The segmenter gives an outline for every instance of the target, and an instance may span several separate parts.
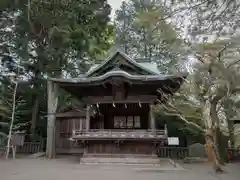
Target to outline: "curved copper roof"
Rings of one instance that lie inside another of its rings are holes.
[[[55,82],[62,83],[76,83],[80,84],[83,83],[87,83],[94,82],[103,81],[111,77],[121,77],[126,78],[130,80],[149,81],[157,81],[175,79],[183,79],[187,77],[187,74],[181,73],[183,74],[175,75],[132,75],[124,71],[120,70],[114,70],[109,72],[108,72],[103,75],[95,77],[83,77],[67,79],[64,79],[50,78],[50,80]]]

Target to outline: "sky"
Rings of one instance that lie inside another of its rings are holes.
[[[108,2],[111,6],[112,7],[111,18],[112,20],[114,17],[115,11],[120,8],[121,5],[123,1],[126,1],[124,0],[108,0]]]

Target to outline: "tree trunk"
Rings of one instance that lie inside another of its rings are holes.
[[[219,163],[222,165],[224,165],[225,161],[226,163],[225,155],[224,151],[226,150],[222,149],[223,147],[225,148],[222,140],[223,140],[222,134],[219,127],[216,127],[214,131],[214,135],[215,133],[214,138],[215,140],[214,141],[216,149],[217,154],[218,152]]]
[[[215,150],[214,148],[216,155],[216,159],[218,162],[217,161],[218,166],[216,167],[216,171],[222,171],[221,168],[221,164],[222,166],[225,162],[224,156],[224,152],[225,151],[221,150],[221,136],[220,138],[221,134],[220,129],[221,128],[217,127],[215,128],[214,129],[214,136],[213,140],[214,138],[214,142]]]
[[[36,124],[38,116],[39,102],[39,97],[36,95],[35,94],[33,101],[32,115],[31,128],[31,136],[32,140],[34,140],[36,133]]]
[[[214,168],[216,172],[221,171],[222,171],[221,164],[220,162],[222,158],[219,156],[221,155],[219,151],[219,140],[220,130],[219,126],[220,124],[220,120],[217,113],[217,104],[218,100],[216,96],[211,102],[210,107],[210,116],[212,124],[212,127],[211,127],[206,135],[206,141],[209,147],[209,152],[212,154],[213,158]]]
[[[16,97],[18,85],[18,83],[17,81],[14,88],[13,97],[12,111],[11,122],[10,127],[8,135],[7,146],[6,155],[6,159],[8,159],[10,150],[11,141],[12,135],[12,131],[15,117],[16,105]]]
[[[217,138],[215,138],[216,132],[215,134],[214,129],[210,129],[207,131],[206,138],[206,149],[209,160],[213,161],[213,166],[215,171],[217,172],[222,171],[221,165],[219,159],[219,154],[218,149],[215,144],[214,140]]]
[[[217,134],[219,147],[220,163],[223,165],[229,161],[228,154],[228,143],[229,137],[225,135],[223,135],[225,134],[221,132],[219,128],[218,136]]]

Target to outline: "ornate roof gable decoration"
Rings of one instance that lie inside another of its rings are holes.
[[[88,83],[92,83],[97,81],[101,81],[110,77],[114,76],[118,76],[125,77],[125,79],[135,80],[152,81],[157,80],[157,81],[173,79],[184,79],[187,77],[188,73],[179,73],[175,75],[164,75],[160,73],[157,67],[157,64],[153,62],[138,62],[134,60],[120,50],[117,50],[102,63],[98,65],[95,65],[91,68],[90,68],[88,72],[76,78],[70,78],[66,79],[60,78],[49,78],[49,81],[50,80],[57,83],[84,83],[84,84]]]
[[[110,56],[101,64],[95,67],[90,69],[85,75],[84,77],[93,77],[100,76],[108,72],[113,71],[117,71],[121,70],[126,72],[127,73],[137,75],[157,75],[161,73],[154,71],[153,71],[150,69],[141,65],[142,64],[138,63],[120,50],[117,50]],[[146,62],[145,65],[146,67]]]
[[[157,97],[160,101],[164,97],[164,93],[168,95],[168,97],[172,95],[179,89],[184,80],[187,76],[187,74],[167,75],[160,74],[155,63],[149,62],[144,62],[140,63],[132,59],[124,53],[120,51],[116,51],[116,52],[103,62],[102,64],[90,69],[86,74],[77,78],[61,79],[53,78],[49,78],[49,80],[56,84],[61,88],[85,102],[92,103],[92,104],[101,102],[109,102],[113,101],[118,102],[125,100],[133,101],[142,99],[142,101],[150,101],[145,99],[147,96],[149,100]]]

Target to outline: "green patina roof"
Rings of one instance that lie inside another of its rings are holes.
[[[97,68],[100,64],[95,64],[91,66],[87,72],[88,73],[92,71]]]
[[[158,68],[157,63],[153,62],[138,62],[138,64],[142,66],[151,71],[155,72],[156,74],[160,74],[160,72]]]
[[[82,84],[88,83],[92,84],[90,83],[101,81],[113,76],[119,76],[132,80],[149,81],[153,81],[172,80],[178,80],[182,81],[187,75],[188,74],[170,75],[132,75],[124,71],[119,70],[115,70],[105,73],[104,75],[93,77],[82,77],[76,78],[66,79],[50,78],[52,81],[65,83],[69,82],[74,83],[84,83]]]
[[[129,63],[129,65],[134,67],[144,72],[145,72],[146,75],[160,75],[160,73],[158,70],[157,65],[156,63],[146,62],[138,62],[130,57],[126,54],[123,52],[119,50],[118,50],[113,53],[104,61],[100,64],[95,65],[89,69],[89,71],[83,76],[87,77],[91,76],[96,73],[100,71],[105,68],[106,68],[106,66],[113,63],[118,63],[113,61],[117,59],[115,58],[117,58],[121,57]]]
[[[136,93],[138,91],[144,94],[157,95],[158,93],[157,89],[162,89],[168,93],[176,92],[180,87],[185,78],[186,78],[187,74],[183,73],[179,73],[174,75],[165,75],[160,73],[157,66],[156,62],[141,61],[137,61],[128,56],[124,53],[120,51],[117,51],[107,59],[100,64],[92,66],[87,73],[77,78],[64,79],[52,78],[48,78],[55,83],[58,83],[60,87],[73,94],[81,98],[85,96],[104,96],[110,95],[109,92],[111,91],[104,91],[100,90],[104,83],[106,82],[111,85],[112,82],[108,83],[110,79],[110,81],[117,79],[117,83],[120,77],[121,81],[128,82],[132,86],[132,84],[136,85],[134,90],[132,87],[132,93]],[[170,89],[166,90],[167,86]],[[92,89],[95,88],[95,90]]]
[[[125,78],[132,81],[153,81],[151,82],[157,81],[172,80],[181,82],[186,78],[187,74],[183,73],[179,73],[174,75],[164,75],[159,72],[157,65],[155,62],[143,61],[140,62],[132,59],[132,58],[128,56],[124,53],[118,50],[114,53],[108,58],[100,64],[93,65],[88,71],[86,74],[77,78],[66,79],[62,79],[50,78],[52,81],[64,83],[71,83],[86,84],[84,83],[90,84],[95,82],[97,83],[101,81],[104,81],[112,77],[120,77]],[[127,67],[129,67],[133,69],[138,73],[134,73],[128,72],[118,67],[119,63],[119,62],[126,63]]]
[[[160,74],[160,70],[159,72],[158,67],[156,63],[154,62],[136,62],[137,64],[144,67],[144,68],[149,70],[157,74]],[[100,64],[96,64],[92,66],[91,66],[88,71],[87,73],[94,71],[99,65],[102,65]]]

